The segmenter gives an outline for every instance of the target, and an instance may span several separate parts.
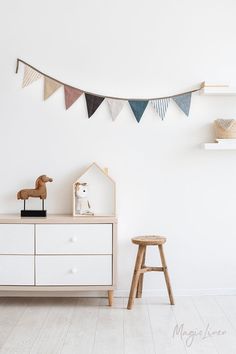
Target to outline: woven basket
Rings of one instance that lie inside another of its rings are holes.
[[[216,138],[221,139],[236,139],[236,120],[234,119],[218,119],[214,121],[214,123]]]

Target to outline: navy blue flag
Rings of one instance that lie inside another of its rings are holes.
[[[147,100],[129,100],[129,103],[132,110],[134,114],[137,121],[138,122],[140,122],[142,116],[144,112],[149,101]]]
[[[185,114],[187,117],[189,114],[189,113],[191,102],[191,98],[192,92],[181,95],[173,96],[172,98],[178,106]]]
[[[86,93],[85,94],[86,102],[87,106],[88,116],[90,118],[101,104],[105,98],[106,97],[102,97],[93,95]]]

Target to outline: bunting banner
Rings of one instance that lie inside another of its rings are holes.
[[[115,121],[115,120],[120,113],[124,106],[126,102],[125,100],[121,100],[113,99],[106,98],[112,118],[113,121]]]
[[[38,72],[30,67],[26,65],[25,66],[24,71],[24,75],[23,79],[22,88],[23,88],[29,85],[35,81],[43,77],[42,74]]]
[[[171,99],[186,116],[189,116],[192,95],[193,93],[201,90],[201,87],[190,91],[177,94],[171,96],[139,99],[132,98],[112,97],[107,95],[103,96],[77,88],[68,85],[40,71],[24,61],[20,59],[17,59],[16,74],[18,70],[20,63],[24,64],[24,72],[22,86],[23,88],[42,78],[44,79],[44,93],[43,97],[45,101],[54,94],[58,89],[62,87],[64,88],[65,107],[67,111],[83,94],[85,97],[86,105],[89,119],[94,114],[102,103],[106,99],[113,122],[121,112],[125,104],[128,103],[132,111],[137,122],[139,123],[144,113],[149,102],[150,102],[158,116],[163,120],[166,116]]]
[[[187,93],[184,93],[186,94],[178,95],[171,98],[174,100],[174,101],[178,106],[185,114],[187,117],[189,114],[189,113],[191,102],[191,92]]]
[[[55,81],[50,78],[46,77],[44,77],[44,100],[48,99],[52,94],[56,92],[56,90],[60,88],[63,85]]]
[[[147,106],[148,102],[148,100],[129,100],[129,103],[132,110],[134,114],[137,121],[137,122],[141,122],[140,121],[145,110]]]
[[[83,94],[83,91],[80,90],[66,85],[64,85],[65,102],[66,110],[70,108],[73,103]]]
[[[170,100],[170,98],[163,98],[165,99],[160,98],[162,99],[152,100],[151,103],[161,119],[164,120],[169,104]]]
[[[95,112],[101,104],[105,98],[106,97],[102,97],[93,95],[86,93],[85,92],[85,96],[87,105],[88,117],[90,118]]]

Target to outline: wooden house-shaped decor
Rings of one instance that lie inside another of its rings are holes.
[[[116,216],[116,188],[114,180],[108,175],[108,169],[99,167],[96,163],[92,163],[78,178],[73,184],[73,216]]]

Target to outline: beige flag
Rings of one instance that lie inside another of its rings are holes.
[[[25,64],[24,73],[24,74],[22,86],[23,88],[29,85],[35,81],[41,78],[42,76],[42,74],[41,74],[30,67],[26,65]]]
[[[50,78],[46,77],[44,77],[44,100],[48,99],[54,92],[62,86],[60,83]]]

